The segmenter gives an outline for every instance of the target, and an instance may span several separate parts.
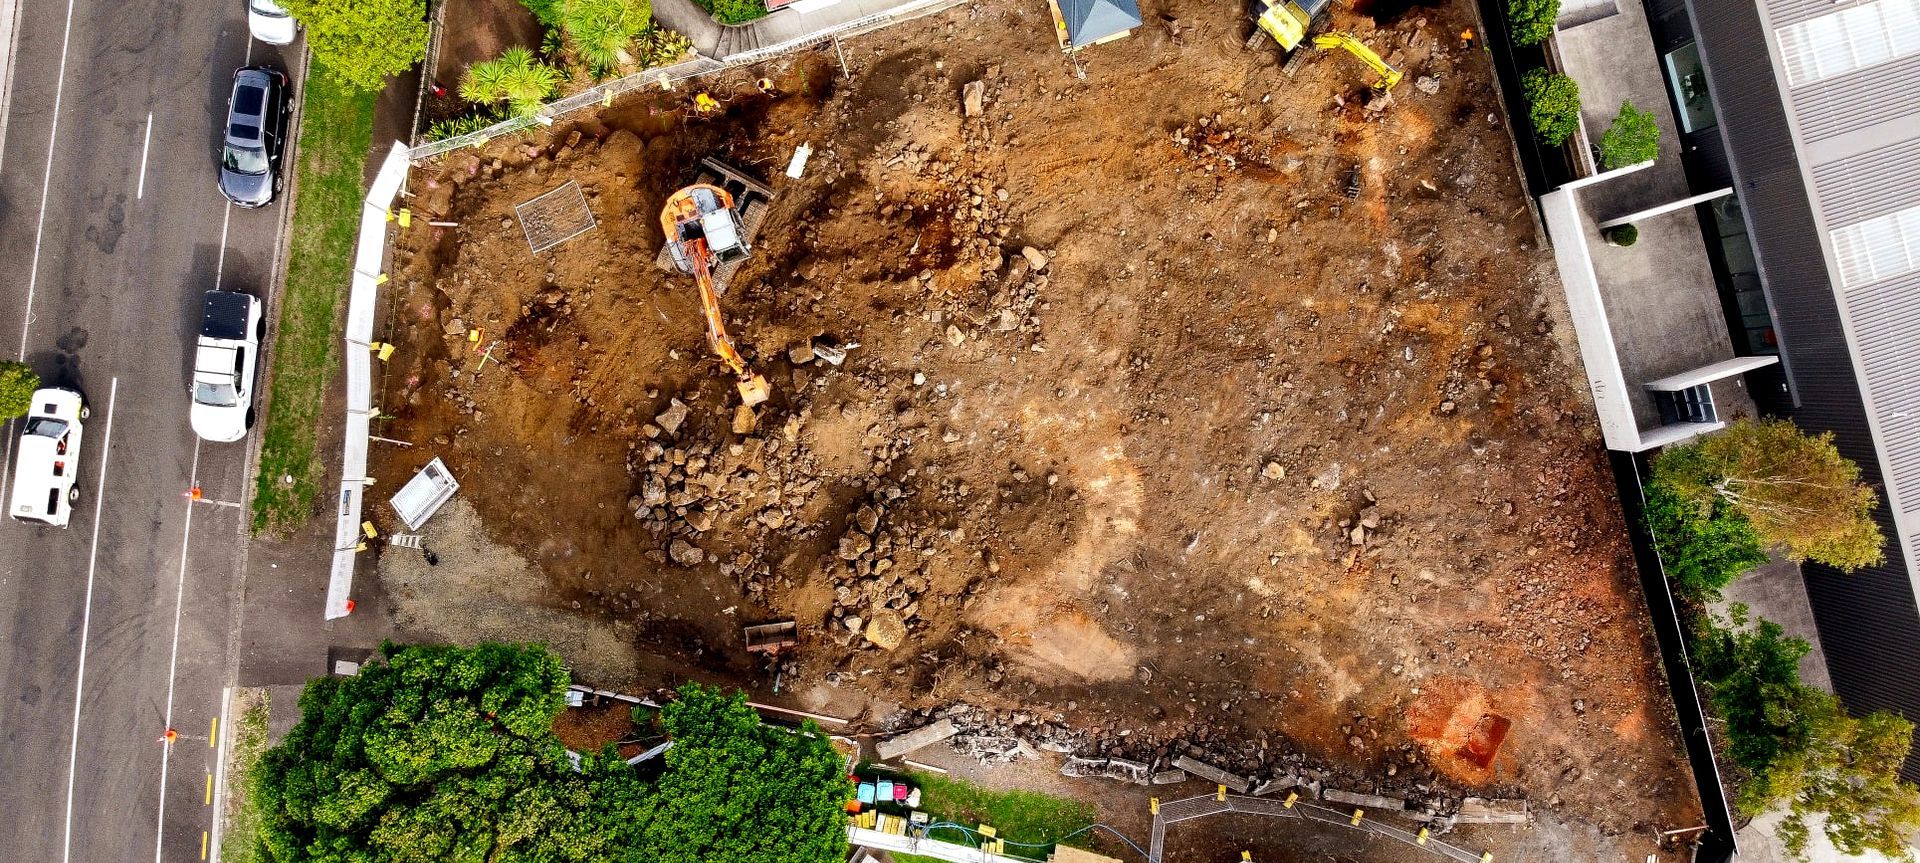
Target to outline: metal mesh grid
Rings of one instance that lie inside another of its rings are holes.
[[[540,253],[595,227],[597,223],[578,184],[572,180],[565,184],[526,202],[516,205],[515,209],[533,253]]]
[[[1153,820],[1148,863],[1163,863],[1167,828],[1173,823],[1229,812],[1301,819],[1323,824],[1349,827],[1362,832],[1403,842],[1457,863],[1480,863],[1482,855],[1432,837],[1422,842],[1417,833],[1370,818],[1363,818],[1358,825],[1353,824],[1351,810],[1338,810],[1300,799],[1289,809],[1283,800],[1224,794],[1224,798],[1213,796],[1189,798],[1160,805]]]

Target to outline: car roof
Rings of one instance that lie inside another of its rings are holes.
[[[267,95],[273,80],[271,73],[261,69],[247,68],[238,71],[235,75],[231,106],[229,111],[227,135],[228,140],[238,143],[258,143],[262,138],[262,128],[268,110]]]
[[[201,336],[218,339],[241,340],[245,338],[249,313],[253,300],[249,295],[233,292],[211,291],[204,296]]]

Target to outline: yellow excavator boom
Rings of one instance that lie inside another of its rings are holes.
[[[1375,70],[1381,78],[1372,85],[1377,91],[1388,92],[1402,80],[1404,74],[1388,64],[1375,52],[1355,37],[1345,33],[1328,33],[1317,35],[1313,39],[1313,43],[1316,48],[1324,50],[1338,47],[1347,51]]]

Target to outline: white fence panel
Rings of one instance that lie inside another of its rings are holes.
[[[371,359],[367,345],[371,341],[378,296],[379,279],[385,260],[387,215],[410,167],[407,145],[396,141],[373,183],[363,208],[348,305],[345,336],[346,410],[340,486],[337,496],[336,538],[325,609],[325,619],[335,619],[347,615],[360,537],[371,417]]]

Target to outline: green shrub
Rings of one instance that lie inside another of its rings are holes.
[[[41,380],[30,367],[22,363],[11,361],[0,361],[0,421],[22,416],[30,411],[32,393],[41,387]]]
[[[404,72],[425,57],[429,30],[426,18],[426,0],[281,0],[281,4],[306,30],[306,38],[316,64],[342,82],[364,91],[383,90],[387,78]]]
[[[1717,498],[1703,504],[1656,482],[1646,489],[1645,517],[1667,575],[1685,596],[1696,601],[1717,600],[1720,590],[1746,571],[1768,560],[1761,542],[1748,521],[1731,503]]]
[[[1580,108],[1579,89],[1577,83],[1565,74],[1538,69],[1526,71],[1522,78],[1523,95],[1528,105],[1529,117],[1536,133],[1546,143],[1556,146],[1563,144],[1578,129]]]
[[[500,122],[506,118],[492,109],[483,109],[469,115],[438,121],[430,125],[423,136],[424,141],[429,142],[439,141],[480,131]]]
[[[678,62],[687,56],[693,49],[693,44],[691,39],[675,31],[661,27],[650,25],[637,41],[640,52],[640,61],[643,66],[649,68],[667,65]]]
[[[1609,170],[1654,160],[1657,156],[1660,133],[1653,114],[1638,109],[1629,102],[1623,102],[1619,113],[1601,140],[1600,146],[1602,166]]]
[[[1626,224],[1607,229],[1604,234],[1605,238],[1615,246],[1626,247],[1634,245],[1637,241],[1639,234],[1637,227],[1631,224]]]
[[[468,101],[481,104],[491,104],[504,101],[512,113],[518,116],[532,115],[555,93],[561,77],[557,70],[539,61],[524,47],[515,46],[507,49],[498,59],[470,65],[460,85],[460,95]]]
[[[1508,0],[1507,8],[1512,40],[1515,44],[1523,46],[1536,44],[1553,35],[1560,8],[1560,0]]]
[[[710,13],[714,19],[723,24],[736,24],[748,22],[766,16],[769,12],[763,0],[695,0],[699,5]]]
[[[571,50],[597,75],[604,75],[633,61],[627,51],[633,40],[647,29],[651,20],[651,0],[559,0],[557,19]]]

